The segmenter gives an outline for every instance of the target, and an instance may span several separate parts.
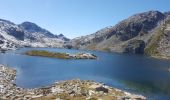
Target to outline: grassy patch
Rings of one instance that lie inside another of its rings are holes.
[[[86,48],[90,50],[96,50],[96,45],[97,44],[93,43],[88,45],[87,46]]]
[[[69,55],[65,53],[53,52],[51,52],[43,50],[30,50],[32,51],[28,51],[24,54],[31,56],[40,56],[45,57],[56,58],[65,59],[69,59]]]
[[[155,55],[159,55],[159,52],[157,50],[158,44],[161,39],[162,35],[163,36],[165,28],[164,24],[163,26],[159,28],[156,34],[151,37],[153,38],[151,38],[149,43],[147,47],[145,49],[145,53],[146,55],[150,55],[154,56]]]

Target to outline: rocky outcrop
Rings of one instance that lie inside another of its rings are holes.
[[[10,35],[15,37],[16,39],[20,40],[24,40],[24,36],[25,34],[23,30],[16,28],[18,27],[14,27],[8,28],[6,27],[4,30],[6,33]]]
[[[83,53],[71,54],[67,53],[70,59],[97,59],[97,56],[93,54],[89,53]]]
[[[71,40],[69,39],[62,34],[58,34],[60,35],[55,35],[56,37],[67,42]]]
[[[17,46],[17,45],[12,42],[8,41],[3,38],[3,37],[4,36],[0,37],[0,52],[5,53],[5,51],[13,49],[11,50],[13,50],[18,47]],[[0,34],[0,36],[1,36],[1,35]]]
[[[128,98],[134,100],[144,100],[146,99],[144,96],[133,94],[114,88],[107,86],[101,83],[99,83],[92,81],[88,81],[78,80],[80,79],[65,81],[57,82],[49,86],[45,87],[38,88],[32,89],[24,89],[16,86],[13,82],[15,80],[16,74],[16,70],[7,67],[3,65],[0,65],[0,99],[3,100],[47,100],[56,100],[60,99],[74,100],[89,100],[94,99],[113,100],[117,100],[117,99],[121,100],[125,100],[125,98]]]
[[[143,40],[132,40],[128,41],[125,45],[124,43],[123,48],[124,51],[122,52],[127,53],[139,54],[143,54],[144,53],[145,43]]]

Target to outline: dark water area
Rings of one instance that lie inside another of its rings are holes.
[[[35,88],[52,84],[52,83],[57,81],[73,79],[92,80],[105,83],[107,85],[135,93],[142,94],[146,96],[150,99],[157,100],[170,100],[170,71],[168,70],[170,67],[170,60],[164,60],[156,59],[140,55],[110,53],[93,51],[75,50],[67,49],[45,48],[24,48],[14,51],[9,51],[4,54],[0,54],[0,63],[17,69],[17,73],[16,84],[21,87],[28,88]],[[78,60],[70,59],[61,59],[42,57],[29,56],[22,54],[28,50],[36,50],[34,49],[49,50],[47,51],[60,52],[74,53],[83,52],[87,52],[92,53],[98,56],[98,60],[88,59],[82,59]]]

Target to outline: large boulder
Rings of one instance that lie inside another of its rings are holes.
[[[105,93],[108,93],[110,91],[108,89],[102,86],[98,87],[94,90],[99,91],[101,91]]]

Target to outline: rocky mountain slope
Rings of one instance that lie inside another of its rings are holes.
[[[167,17],[158,28],[154,30],[154,35],[150,38],[148,43],[145,49],[145,53],[152,56],[157,58],[161,58],[170,59],[170,16],[167,16]]]
[[[27,47],[63,47],[63,45],[65,41],[69,41],[70,40],[63,35],[55,35],[50,32],[49,31],[44,29],[33,23],[29,22],[23,22],[23,23],[18,25],[6,20],[0,19],[0,48],[3,49],[11,49],[13,48],[26,46]]]
[[[98,31],[95,33],[89,35],[76,38],[71,40],[69,43],[65,44],[65,47],[69,48],[84,49],[97,50],[114,52],[133,53],[143,54],[154,55],[153,49],[156,50],[157,52],[157,56],[160,52],[160,56],[164,56],[170,52],[170,44],[169,37],[170,39],[169,30],[170,25],[169,27],[168,21],[170,13],[168,12],[164,13],[157,11],[147,11],[149,12],[145,12],[137,14],[136,14],[120,22],[114,26],[107,27]],[[157,34],[162,34],[160,38],[155,40],[156,37],[157,39]],[[158,30],[162,30],[161,32]],[[152,48],[152,46],[156,47]],[[149,50],[152,49],[151,51]]]

